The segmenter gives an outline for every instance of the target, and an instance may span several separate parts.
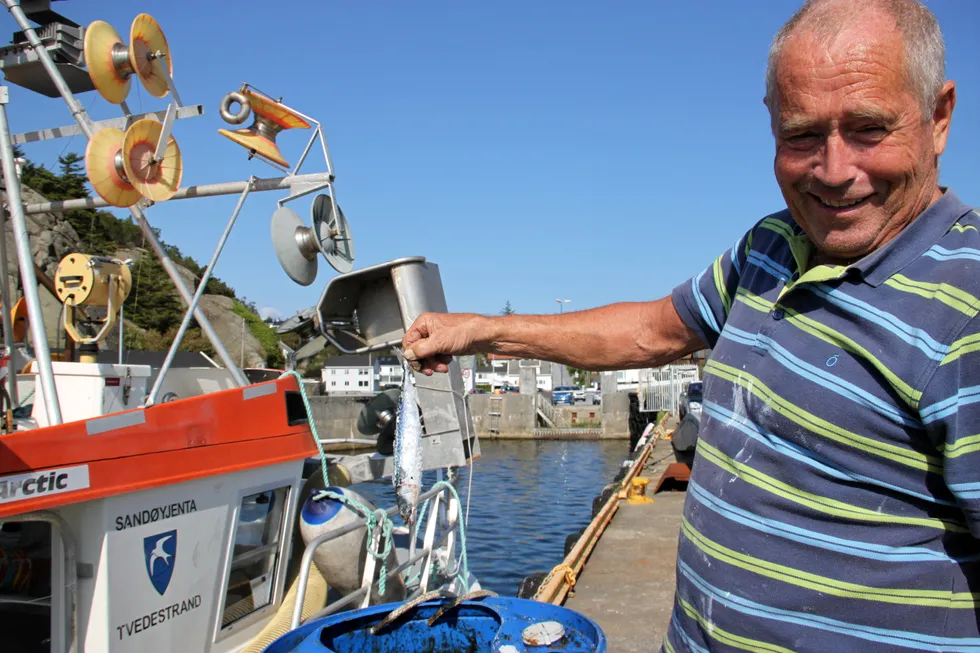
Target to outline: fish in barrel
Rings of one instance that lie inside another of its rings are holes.
[[[416,517],[422,477],[422,427],[413,371],[403,360],[403,378],[401,395],[397,413],[394,447],[394,466],[393,481],[399,512],[410,528],[410,550],[414,553]]]

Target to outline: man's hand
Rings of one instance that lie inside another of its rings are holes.
[[[416,371],[420,371],[429,376],[435,372],[446,373],[453,355],[464,355],[481,351],[485,343],[488,322],[488,318],[477,314],[453,313],[422,313],[403,336],[402,345],[405,357]]]

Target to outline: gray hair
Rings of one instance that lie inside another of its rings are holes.
[[[837,3],[835,7],[825,6],[834,4],[834,0],[806,0],[802,7],[789,19],[777,33],[770,47],[766,76],[766,98],[771,111],[775,107],[778,58],[785,42],[799,29],[811,30],[820,38],[828,39],[841,30],[848,22],[869,9],[881,10],[892,18],[904,41],[906,78],[913,93],[917,98],[925,120],[931,117],[935,109],[939,94],[946,80],[945,61],[945,48],[941,29],[933,13],[918,0],[851,0]]]

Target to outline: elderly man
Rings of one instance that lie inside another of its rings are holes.
[[[856,651],[980,651],[980,318],[980,215],[938,184],[938,160],[945,147],[956,96],[953,82],[945,80],[943,37],[933,15],[915,0],[815,0],[806,3],[778,33],[770,53],[766,100],[775,139],[775,174],[788,208],[763,219],[704,271],[657,302],[615,305],[559,316],[422,315],[404,337],[405,355],[428,374],[445,370],[448,355],[478,351],[551,359],[591,370],[661,365],[706,345],[714,350],[706,365],[701,438],[686,502],[678,553],[676,601],[663,650]]]

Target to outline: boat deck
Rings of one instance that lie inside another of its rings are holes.
[[[675,561],[685,492],[669,491],[653,494],[654,488],[668,464],[674,462],[670,442],[659,442],[641,475],[652,480],[647,490],[654,503],[633,505],[623,502],[597,544],[575,585],[574,594],[566,600],[564,605],[596,621],[608,638],[608,651],[619,653],[659,651],[671,615],[675,583]]]

